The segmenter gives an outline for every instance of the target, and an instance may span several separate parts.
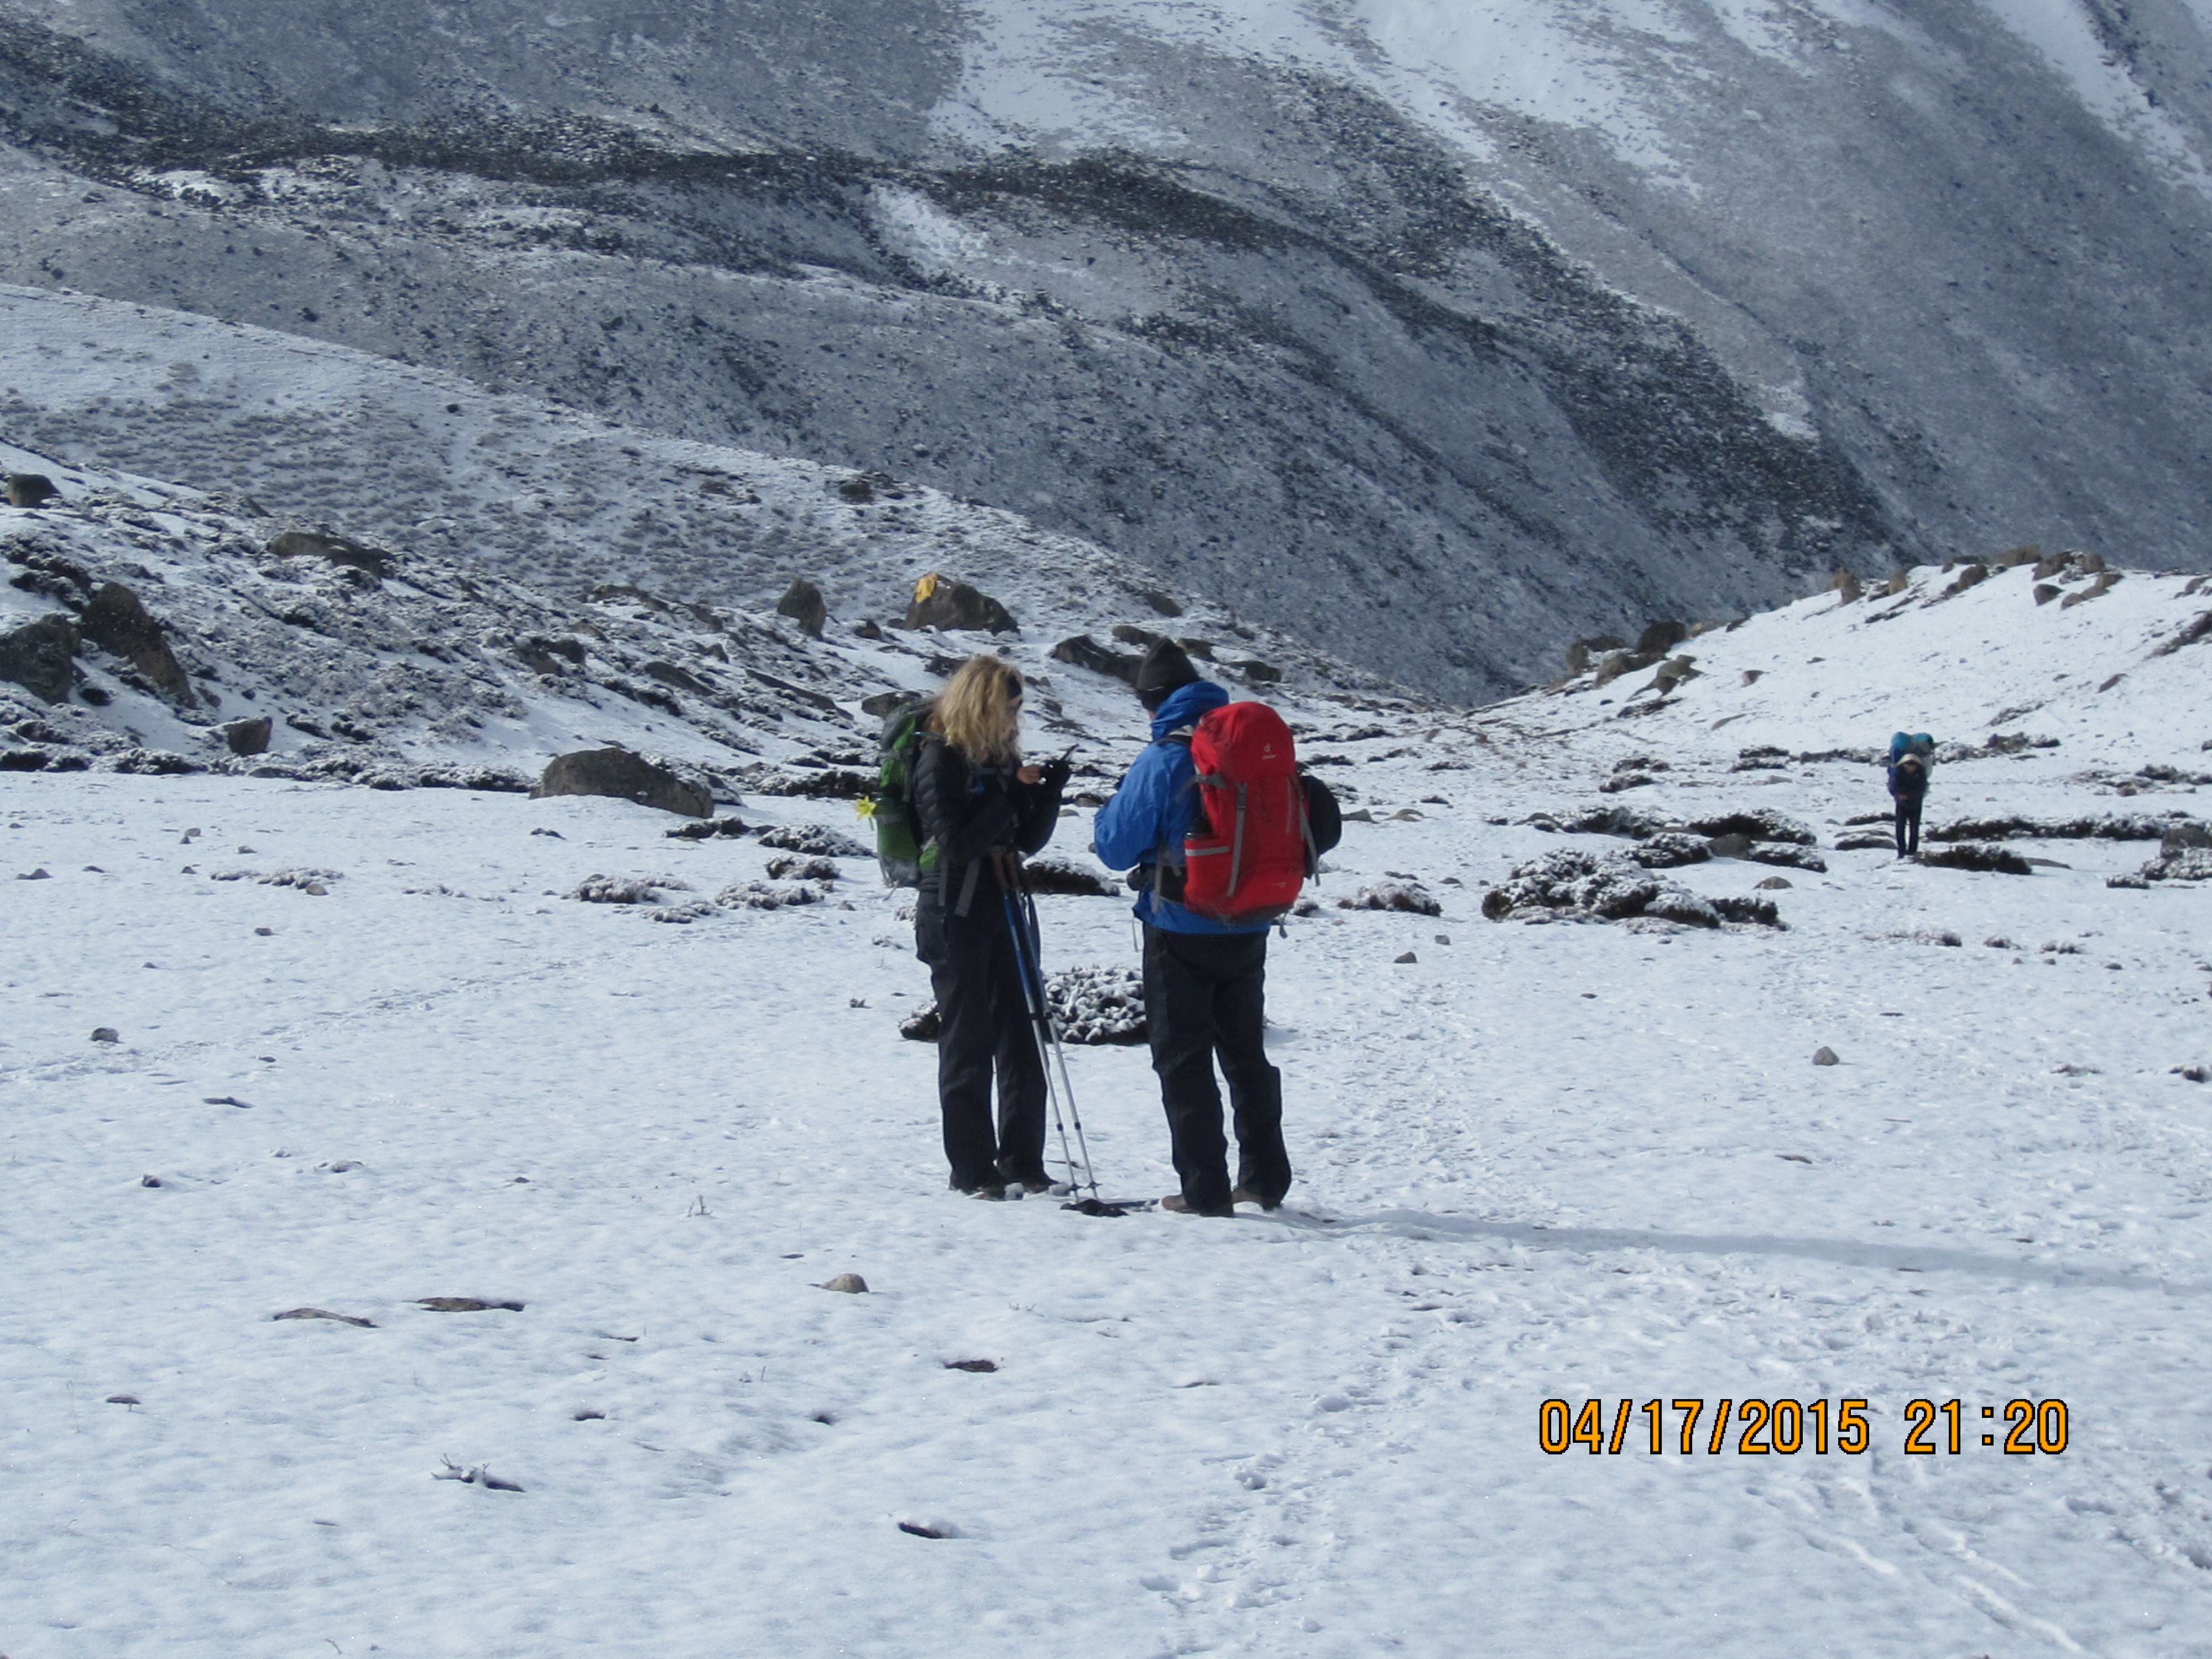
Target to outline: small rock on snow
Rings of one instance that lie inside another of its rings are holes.
[[[375,1328],[374,1322],[365,1318],[349,1316],[318,1308],[301,1307],[278,1313],[271,1316],[273,1321],[315,1320],[327,1321],[362,1328]]]
[[[1832,1049],[1824,1045],[1817,1048],[1813,1057],[1813,1063],[1816,1066],[1829,1066],[1839,1064],[1839,1058]]]
[[[844,1272],[821,1284],[817,1287],[833,1291],[854,1294],[867,1294],[869,1287],[864,1279],[856,1273]]]

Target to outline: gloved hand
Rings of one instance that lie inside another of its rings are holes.
[[[1056,793],[1063,791],[1072,775],[1072,769],[1067,757],[1057,757],[1043,763],[1041,770],[1042,785]]]

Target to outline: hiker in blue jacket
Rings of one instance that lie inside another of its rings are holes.
[[[1894,804],[1895,844],[1899,858],[1917,855],[1923,808],[1929,779],[1929,768],[1936,742],[1929,732],[1911,733],[1900,731],[1892,735],[1887,767],[1887,787]]]
[[[1929,780],[1926,763],[1919,753],[1907,751],[1893,761],[1887,769],[1887,788],[1894,801],[1894,830],[1897,855],[1901,859],[1917,854],[1922,815]]]
[[[1195,914],[1180,904],[1184,838],[1197,809],[1198,795],[1189,745],[1192,730],[1203,716],[1231,702],[1224,688],[1201,678],[1183,650],[1164,639],[1153,647],[1139,670],[1135,689],[1151,719],[1152,741],[1133,763],[1094,823],[1094,848],[1109,866],[1138,871],[1136,914],[1144,924],[1144,982],[1148,1039],[1161,1090],[1181,1191],[1163,1200],[1164,1209],[1212,1216],[1230,1216],[1239,1201],[1277,1208],[1293,1179],[1282,1139],[1280,1073],[1267,1059],[1263,1039],[1267,921],[1232,927]],[[1222,1101],[1213,1073],[1217,1055],[1227,1083],[1240,1161],[1235,1186],[1228,1180]]]

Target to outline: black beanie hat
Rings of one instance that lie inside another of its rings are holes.
[[[1133,684],[1139,700],[1148,710],[1157,709],[1173,691],[1201,678],[1186,653],[1172,641],[1164,638],[1156,641],[1141,662]]]

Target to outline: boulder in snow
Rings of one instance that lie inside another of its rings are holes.
[[[710,791],[626,750],[611,747],[563,754],[549,763],[531,796],[535,799],[569,795],[600,795],[623,799],[658,809],[702,818],[712,816],[714,802]]]
[[[65,616],[52,613],[0,635],[0,678],[21,686],[50,704],[60,704],[67,699],[77,676],[73,659],[79,640],[77,627]]]
[[[829,615],[824,597],[815,584],[803,578],[793,580],[778,602],[777,613],[795,621],[804,633],[813,638],[820,639]]]
[[[1133,684],[1143,659],[1135,654],[1115,651],[1099,645],[1085,633],[1060,641],[1051,652],[1053,659]]]
[[[221,728],[225,741],[233,754],[240,757],[252,757],[264,753],[268,748],[273,732],[274,721],[271,716],[264,715],[257,718],[230,721]]]
[[[1018,631],[1018,625],[1000,602],[968,584],[932,572],[919,580],[902,626],[908,629],[937,628],[944,629],[1003,632]]]

